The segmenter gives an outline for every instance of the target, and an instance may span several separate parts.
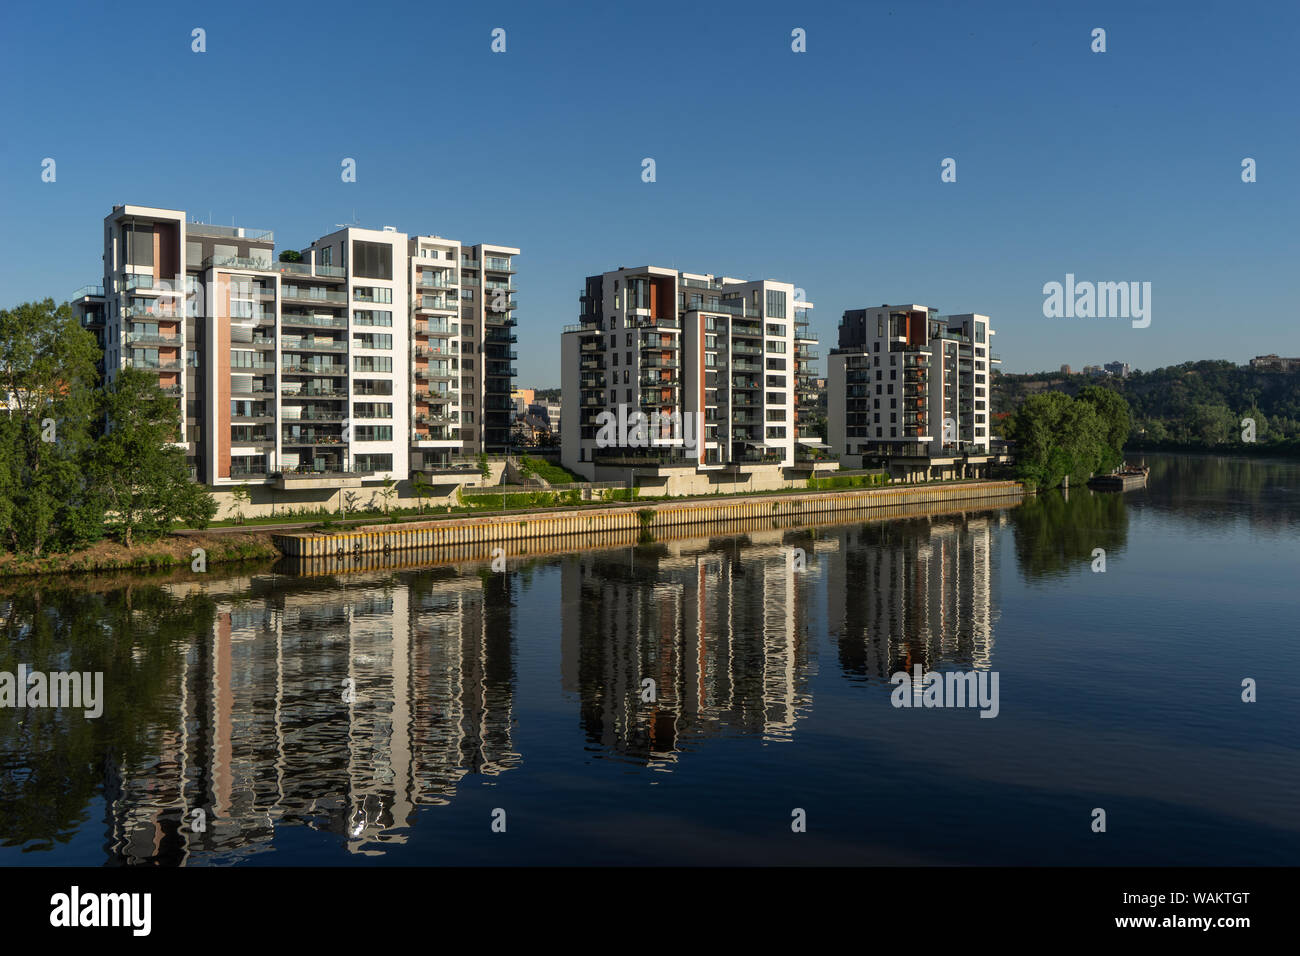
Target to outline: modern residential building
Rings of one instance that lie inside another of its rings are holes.
[[[110,380],[124,367],[142,368],[158,375],[159,385],[181,403],[183,444],[195,479],[214,486],[262,482],[284,490],[350,487],[449,468],[457,457],[507,450],[514,334],[513,261],[519,249],[492,245],[465,246],[455,240],[346,225],[303,248],[275,255],[273,232],[189,222],[184,211],[122,204],[104,219],[104,285],[80,290],[73,300],[84,326],[96,333],[104,352],[103,374]]]
[[[814,306],[797,295],[793,284],[769,280],[748,281],[653,266],[620,269],[587,278],[581,297],[581,323],[567,327],[562,335],[562,459],[565,467],[591,480],[619,480],[633,473],[641,483],[666,482],[672,472],[731,473],[797,467],[800,387],[812,377],[807,311]]]
[[[839,346],[828,355],[828,441],[844,468],[886,463],[894,477],[909,478],[969,476],[983,474],[991,458],[991,422],[990,369],[1001,360],[989,350],[993,333],[988,316],[972,313],[943,316],[925,305],[907,304],[845,311],[839,329]]]
[[[1122,378],[1126,378],[1130,373],[1130,368],[1129,364],[1116,361],[1114,362],[1106,363],[1103,367],[1106,373],[1112,376]]]

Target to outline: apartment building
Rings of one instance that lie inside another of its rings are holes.
[[[800,384],[811,377],[807,311],[814,306],[798,297],[793,284],[768,280],[749,281],[652,266],[624,268],[589,277],[580,296],[580,323],[566,328],[562,336],[561,456],[565,467],[594,481],[624,477],[631,473],[649,482],[674,470],[733,472],[796,467]]]
[[[103,350],[103,373],[110,381],[123,367],[146,368],[182,406],[182,435],[193,478],[213,486],[263,482],[285,489],[354,487],[449,468],[458,457],[506,450],[509,430],[492,411],[509,400],[515,300],[495,290],[513,290],[513,247],[463,244],[451,239],[347,226],[277,257],[272,231],[189,222],[184,211],[122,204],[104,220],[104,285],[80,290],[72,301],[86,327],[94,331]]]
[[[991,367],[1001,361],[990,350],[992,330],[988,316],[972,313],[942,316],[928,306],[908,304],[845,311],[839,330],[839,346],[828,355],[827,383],[829,443],[847,468],[885,462],[896,477],[966,477],[983,473],[991,457]]]

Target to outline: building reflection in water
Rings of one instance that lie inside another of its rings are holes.
[[[840,673],[854,680],[885,681],[898,670],[989,668],[993,643],[994,537],[1006,511],[782,528],[753,521],[746,531],[539,558],[498,575],[474,560],[441,567],[296,577],[270,574],[167,585],[178,598],[200,591],[214,606],[213,622],[180,646],[174,719],[154,728],[143,759],[109,761],[106,787],[110,858],[119,862],[229,862],[272,850],[278,827],[299,825],[336,835],[351,853],[377,854],[408,839],[419,808],[451,803],[468,778],[499,775],[522,764],[512,738],[519,629],[560,598],[560,675],[590,753],[664,771],[711,739],[736,735],[788,743],[810,714],[818,644],[836,653]],[[191,829],[194,810],[207,814],[206,832]]]
[[[276,826],[303,825],[343,836],[350,852],[379,853],[385,843],[403,842],[417,806],[448,803],[467,774],[497,775],[519,764],[511,741],[514,683],[512,604],[505,577],[439,570],[368,584],[363,579],[331,578],[305,584],[271,576],[206,582],[203,589],[217,601],[216,625],[183,648],[185,664],[175,726],[161,729],[156,760],[148,766],[110,768],[107,788],[111,855],[126,862],[240,858],[271,849]],[[196,808],[206,814],[206,832],[194,832],[191,823]]]
[[[663,766],[697,739],[729,730],[773,740],[789,739],[801,711],[809,704],[807,684],[810,649],[806,609],[813,583],[808,533],[768,531],[735,538],[702,539],[576,556],[562,563],[562,686],[580,699],[581,722],[589,742],[630,758]],[[798,572],[791,547],[802,547],[808,552],[809,571]],[[653,681],[654,700],[648,700],[646,679]]]
[[[992,655],[994,614],[992,604],[995,528],[1006,522],[1005,512],[954,517],[918,518],[837,530],[831,537],[838,554],[827,563],[828,628],[838,650],[840,667],[847,677],[886,681],[895,673],[912,670],[918,663],[924,671],[989,669]]]

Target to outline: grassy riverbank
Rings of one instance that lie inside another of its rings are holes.
[[[55,553],[38,556],[17,554],[0,555],[0,579],[37,575],[55,575],[97,573],[122,570],[141,571],[189,568],[195,558],[194,549],[203,549],[206,565],[212,565],[261,559],[276,559],[282,556],[272,543],[269,532],[250,531],[215,535],[198,532],[181,535],[170,535],[158,540],[128,547],[116,542],[102,541],[87,549],[65,554]]]
[[[285,531],[311,531],[342,532],[353,528],[510,515],[546,515],[561,511],[586,511],[627,506],[630,502],[647,503],[735,500],[780,496],[821,494],[883,487],[866,476],[839,476],[839,481],[818,480],[815,487],[690,496],[621,495],[606,501],[570,502],[556,493],[543,491],[506,495],[480,494],[473,506],[448,509],[395,509],[389,514],[365,513],[343,520],[331,515],[249,519],[245,525],[201,530],[176,529],[164,538],[130,547],[104,540],[85,550],[39,556],[0,554],[0,579],[39,575],[69,575],[124,571],[183,569],[191,567],[194,548],[203,548],[207,566],[254,560],[274,560],[283,557],[273,542],[273,528]],[[983,483],[980,478],[961,481],[934,481],[895,486],[919,489],[939,486]]]

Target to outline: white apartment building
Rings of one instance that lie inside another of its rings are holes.
[[[796,465],[798,375],[805,370],[797,361],[797,348],[815,342],[806,334],[806,311],[814,306],[798,297],[793,284],[768,280],[749,281],[649,266],[621,269],[588,278],[581,297],[581,323],[566,328],[562,337],[561,447],[565,467],[592,480],[618,480],[635,471],[644,481],[678,468],[703,472],[742,471],[761,467],[790,469]]]
[[[434,236],[409,237],[393,228],[343,227],[279,262],[272,232],[189,222],[184,211],[123,204],[104,219],[104,286],[80,291],[73,300],[85,326],[97,332],[104,352],[104,374],[110,379],[123,367],[147,368],[182,405],[182,435],[194,478],[212,486],[262,482],[283,490],[350,487],[450,468],[456,458],[499,449],[479,423],[503,387],[507,402],[513,368],[494,359],[488,375],[479,370],[513,342],[513,299],[483,300],[480,256],[488,255],[509,287],[517,248],[498,246],[470,246]]]
[[[982,473],[991,458],[991,367],[1001,361],[990,350],[993,333],[988,316],[972,313],[943,316],[925,305],[907,304],[845,311],[839,330],[839,347],[828,355],[828,441],[845,467],[861,467],[869,463],[887,463],[896,477],[963,477]]]

